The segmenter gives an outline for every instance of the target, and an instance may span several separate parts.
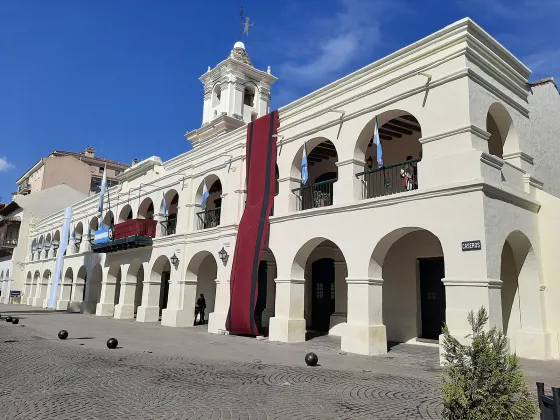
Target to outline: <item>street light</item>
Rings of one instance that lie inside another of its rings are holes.
[[[176,270],[179,262],[179,260],[175,253],[174,253],[172,257],[170,259],[171,264],[172,264],[175,266]]]
[[[223,246],[222,248],[218,253],[220,260],[224,263],[222,264],[226,265],[228,260],[229,256],[226,250],[225,250]]]

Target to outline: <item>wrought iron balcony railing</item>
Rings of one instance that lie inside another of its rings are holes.
[[[422,160],[419,158],[410,160],[359,173],[355,176],[362,181],[362,198],[366,199],[414,190],[418,188],[417,171],[416,164]]]
[[[331,206],[333,203],[333,196],[334,184],[337,180],[337,178],[308,185],[292,190],[292,191],[298,198],[297,207],[297,211],[321,207]]]
[[[198,230],[206,229],[215,227],[220,225],[221,208],[212,209],[200,212],[197,213],[198,221]]]

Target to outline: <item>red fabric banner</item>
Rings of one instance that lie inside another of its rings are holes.
[[[278,121],[278,110],[256,120],[248,125],[247,130],[246,163],[246,177],[247,197],[244,211],[237,234],[237,238],[230,281],[230,304],[228,316],[226,322],[226,329],[230,332],[239,334],[258,335],[259,331],[255,323],[254,312],[258,294],[258,269],[262,252],[269,230],[269,218],[274,200],[276,181],[276,174],[277,138],[272,136],[277,133]]]

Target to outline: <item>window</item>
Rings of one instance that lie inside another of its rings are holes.
[[[102,181],[100,177],[93,177],[91,178],[90,191],[95,193],[99,193],[101,189],[101,181]]]
[[[104,171],[104,167],[99,167],[99,173],[103,173]]]
[[[122,172],[120,170],[116,169],[115,169],[114,173],[115,171],[115,176],[117,176]]]

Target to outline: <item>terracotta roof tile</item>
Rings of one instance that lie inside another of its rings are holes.
[[[124,166],[128,168],[130,165],[120,162],[112,160],[102,158],[98,157],[88,157],[83,153],[63,151],[59,150],[55,150],[55,151],[51,153],[51,155],[60,156],[71,156],[80,159],[84,158],[89,159],[103,163],[106,163],[115,165]]]

